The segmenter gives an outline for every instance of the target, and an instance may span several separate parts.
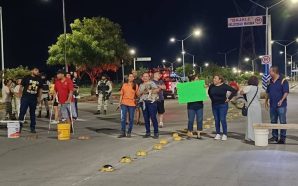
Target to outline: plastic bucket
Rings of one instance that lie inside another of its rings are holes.
[[[58,135],[58,140],[70,140],[70,126],[72,126],[68,123],[61,123],[57,125]]]
[[[7,125],[7,132],[8,138],[19,138],[20,136],[20,123],[18,122],[8,122]]]
[[[255,139],[255,146],[260,146],[265,147],[263,146],[268,146],[268,140],[269,130],[267,129],[254,129]]]

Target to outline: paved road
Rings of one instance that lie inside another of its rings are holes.
[[[62,142],[56,140],[56,132],[47,133],[47,120],[41,119],[38,123],[38,139],[32,139],[29,133],[25,131],[22,138],[15,140],[7,139],[4,126],[0,131],[0,185],[60,185],[162,185],[204,185],[208,186],[221,185],[233,186],[238,185],[297,185],[298,159],[298,131],[289,131],[288,145],[270,145],[265,148],[259,148],[243,142],[245,127],[245,119],[241,117],[229,123],[229,140],[225,142],[213,141],[212,128],[205,130],[206,134],[202,140],[183,140],[179,142],[171,141],[162,151],[153,151],[152,146],[160,141],[152,139],[141,139],[144,131],[144,126],[136,126],[132,139],[118,139],[119,129],[119,113],[115,112],[115,106],[111,107],[109,116],[98,118],[92,114],[95,105],[91,103],[80,103],[80,118],[84,120],[77,122],[76,134],[71,141]],[[173,100],[167,100],[166,105],[167,110],[166,127],[161,130],[161,138],[171,138],[171,132],[185,128],[187,119],[185,105],[179,105]],[[298,92],[290,95],[289,102],[289,122],[298,124],[297,113],[297,106]],[[129,166],[118,163],[121,157],[127,155],[135,157],[136,151],[141,149],[149,150],[149,155],[145,158],[136,158]],[[112,164],[117,170],[112,173],[102,173],[97,170],[106,164]],[[205,119],[210,117],[210,105],[209,101],[205,105]],[[81,135],[91,136],[90,140],[83,141],[76,138]],[[264,117],[264,121],[268,121],[268,117]],[[269,115],[264,111],[264,116]]]

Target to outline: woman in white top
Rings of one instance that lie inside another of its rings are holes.
[[[245,140],[248,141],[254,141],[255,139],[254,131],[253,126],[254,123],[262,123],[262,113],[260,99],[260,94],[261,90],[262,89],[258,88],[259,81],[257,77],[255,76],[251,76],[248,81],[248,86],[247,86],[240,91],[241,96],[242,95],[246,95],[247,101],[248,110],[247,119],[248,123],[246,131]]]

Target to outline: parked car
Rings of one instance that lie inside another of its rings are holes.
[[[172,99],[176,99],[178,97],[177,92],[177,86],[178,82],[181,82],[181,78],[179,77],[168,77],[164,79],[165,87],[166,85],[166,90],[164,90],[164,97],[166,98],[171,97]]]

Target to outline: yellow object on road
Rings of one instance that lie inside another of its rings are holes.
[[[99,170],[102,172],[113,172],[115,170],[113,166],[111,165],[105,165]]]
[[[174,137],[174,141],[181,141],[182,139],[179,135],[178,137]]]
[[[120,163],[131,163],[132,161],[131,157],[127,156],[125,156],[121,158]]]
[[[161,150],[163,147],[163,145],[159,143],[160,144],[155,144],[153,147],[154,150]]]
[[[57,125],[58,135],[58,140],[70,140],[70,129],[71,125],[68,123],[61,123]]]
[[[179,137],[179,134],[177,133],[173,133],[172,137],[173,135],[174,139],[175,137]]]
[[[160,144],[164,145],[168,144],[168,141],[165,139],[161,139],[160,142]]]
[[[139,150],[136,154],[138,156],[147,156],[147,152],[143,150]]]

